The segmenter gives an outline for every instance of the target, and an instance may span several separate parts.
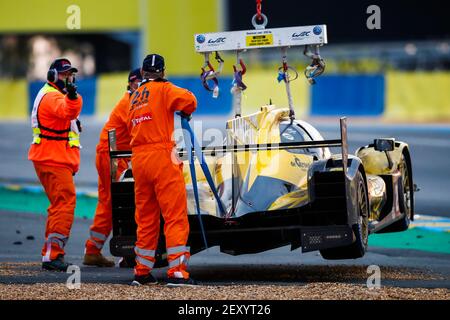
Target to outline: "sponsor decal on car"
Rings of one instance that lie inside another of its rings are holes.
[[[307,169],[309,168],[309,164],[303,162],[299,159],[296,157],[295,156],[294,161],[291,161],[291,165],[292,167],[296,167],[302,169]]]

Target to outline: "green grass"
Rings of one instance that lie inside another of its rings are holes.
[[[36,192],[18,191],[0,188],[0,209],[3,210],[19,212],[26,212],[46,215],[49,202],[45,194],[40,192]],[[77,197],[77,201],[75,213],[76,217],[91,219],[93,219],[97,203],[97,198],[82,195]]]
[[[410,249],[450,254],[450,232],[442,232],[432,231],[419,227],[415,227],[403,232],[379,234],[374,234],[369,237],[369,246],[391,248]]]

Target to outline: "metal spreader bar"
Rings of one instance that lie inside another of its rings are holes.
[[[196,52],[201,53],[219,51],[231,51],[252,49],[261,48],[269,48],[288,47],[310,45],[322,45],[327,43],[327,32],[326,25],[313,25],[311,26],[304,26],[279,28],[248,30],[224,32],[197,34],[194,35],[195,48]]]

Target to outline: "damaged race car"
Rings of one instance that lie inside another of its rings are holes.
[[[207,170],[213,181],[213,186],[206,180],[205,167],[195,163],[196,179],[193,183],[189,170],[189,160],[185,160],[184,174],[188,196],[188,215],[190,226],[189,244],[192,255],[208,247],[219,246],[221,252],[233,255],[261,252],[290,244],[292,250],[302,247],[302,252],[319,250],[324,259],[351,259],[363,257],[367,249],[369,233],[395,232],[406,230],[414,216],[414,190],[410,152],[406,143],[389,139],[375,139],[373,144],[359,148],[354,155],[348,155],[346,118],[340,118],[340,139],[325,140],[315,128],[305,121],[293,120],[289,117],[289,109],[269,105],[254,114],[229,120],[227,124],[227,143],[223,146],[202,148]],[[133,257],[137,226],[134,217],[134,186],[131,169],[127,169],[118,179],[112,178],[113,236],[109,245],[113,256]],[[114,151],[114,131],[110,131],[111,177],[117,177],[117,160],[131,156],[130,151]],[[164,234],[161,228],[156,267],[166,265]],[[194,154],[198,149],[190,148],[186,150],[178,149],[179,155],[185,157],[189,150]],[[196,212],[196,190],[200,206],[200,217]],[[338,148],[340,152],[332,153],[330,149]]]

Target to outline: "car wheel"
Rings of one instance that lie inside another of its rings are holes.
[[[384,233],[399,232],[407,230],[410,224],[410,221],[413,216],[414,212],[414,187],[412,177],[411,162],[409,156],[406,152],[403,152],[399,165],[399,171],[401,172],[402,182],[399,186],[399,202],[400,210],[403,214],[402,218],[384,229],[379,233]]]
[[[353,225],[352,227],[355,237],[355,242],[348,246],[321,250],[320,252],[323,258],[328,260],[345,259],[354,259],[363,257],[367,249],[368,243],[369,227],[368,229],[369,221],[369,207],[366,183],[361,172],[358,172],[355,178],[357,186],[358,208],[359,217],[358,219],[358,223]]]

